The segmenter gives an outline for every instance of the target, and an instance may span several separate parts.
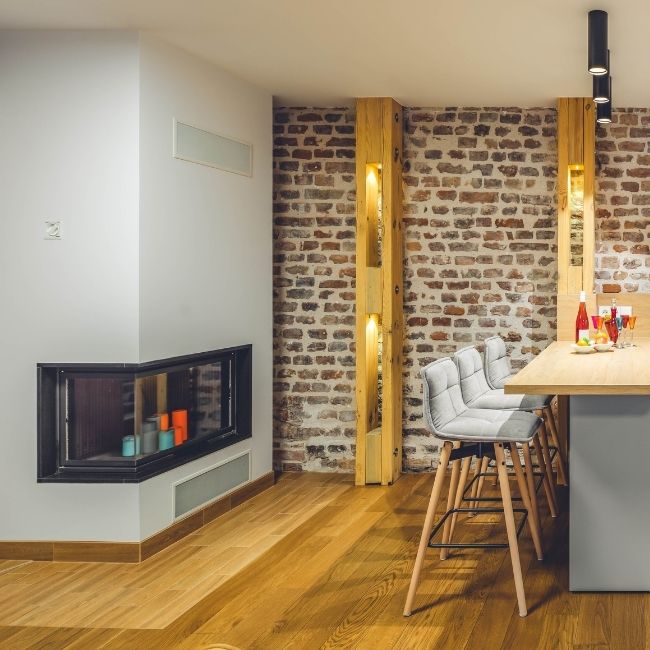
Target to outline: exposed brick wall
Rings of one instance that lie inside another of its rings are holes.
[[[650,109],[622,109],[613,111],[611,124],[597,129],[597,143],[598,165],[596,183],[596,291],[629,291],[650,292],[650,271],[648,257],[650,249],[650,152],[648,148],[650,139]]]
[[[348,109],[294,109],[276,109],[274,125],[274,454],[276,467],[286,470],[353,470],[355,431],[354,377],[355,373],[354,341],[355,211],[355,149],[354,114]]]
[[[420,368],[436,358],[453,354],[457,348],[474,344],[480,346],[486,337],[498,333],[509,341],[513,366],[520,367],[552,341],[555,335],[556,254],[556,113],[553,109],[467,108],[437,110],[410,108],[405,110],[404,218],[406,223],[405,308],[406,331],[404,396],[405,406],[404,440],[405,464],[408,469],[430,468],[438,444],[422,430]]]
[[[554,109],[414,109],[405,109],[404,181],[405,249],[405,467],[411,470],[430,467],[436,444],[421,431],[421,366],[464,345],[480,344],[486,336],[498,331],[509,340],[515,366],[520,366],[553,339],[555,324],[556,225],[555,194],[556,154]],[[275,462],[282,469],[353,470],[354,457],[354,114],[348,109],[304,109],[275,110],[275,230],[275,365]]]

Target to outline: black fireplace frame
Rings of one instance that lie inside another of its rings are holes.
[[[37,441],[37,482],[42,483],[58,482],[73,483],[138,483],[196,459],[252,437],[252,344],[233,347],[137,364],[129,363],[37,363],[38,400]],[[233,421],[228,428],[164,451],[157,452],[137,463],[128,460],[69,462],[62,462],[60,441],[65,428],[65,421],[61,414],[61,399],[65,376],[70,373],[81,373],[85,376],[143,377],[225,360],[232,359],[232,387]]]

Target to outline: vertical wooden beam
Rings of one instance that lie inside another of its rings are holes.
[[[402,107],[392,99],[386,99],[383,108],[383,131],[384,143],[382,159],[383,179],[383,241],[382,258],[383,295],[382,333],[383,341],[382,370],[383,375],[382,394],[382,484],[390,484],[400,476],[402,464],[402,365],[403,343],[403,261],[402,186],[402,142],[403,136]]]
[[[558,216],[557,244],[558,256],[558,293],[557,332],[568,332],[573,330],[579,292],[584,290],[588,295],[594,291],[595,228],[594,201],[595,169],[595,109],[591,98],[559,98],[557,106],[558,112],[557,123],[558,169],[557,184]],[[569,170],[571,166],[579,166],[584,176],[582,251],[582,265],[572,265],[571,244],[571,210]]]
[[[366,163],[369,153],[366,132],[368,125],[369,104],[357,101],[356,110],[356,282],[356,372],[355,376],[356,386],[355,390],[356,404],[356,426],[355,483],[359,485],[366,485],[366,436],[369,430],[367,422],[368,402],[367,365],[367,351],[366,334],[367,320],[365,316],[367,312],[367,297],[364,289],[366,282],[368,224],[366,205]]]
[[[557,112],[557,135],[558,157],[557,188],[557,207],[558,211],[557,222],[558,277],[558,294],[565,296],[568,292],[568,281],[567,276],[570,259],[570,224],[568,198],[568,174],[569,156],[568,137],[569,111],[567,98],[559,98]]]
[[[390,98],[357,99],[356,108],[356,185],[357,223],[356,238],[356,395],[357,405],[356,484],[367,484],[367,434],[381,421],[381,484],[390,484],[398,477],[401,469],[402,398],[403,298],[402,206],[401,187],[402,146],[402,107]],[[382,343],[382,413],[378,413],[378,387],[377,374],[379,329]],[[381,288],[381,309],[377,312],[377,301],[372,299],[379,284]],[[379,192],[374,191],[374,176],[379,180]]]
[[[368,191],[367,178],[369,164],[377,169],[381,161],[382,143],[380,135],[382,120],[381,99],[371,98],[366,100],[358,100],[356,107],[356,307],[356,420],[357,427],[355,467],[355,482],[359,485],[366,485],[366,436],[376,425],[375,411],[378,400],[377,379],[377,360],[378,330],[369,325],[369,317],[366,286],[368,282],[367,269],[371,265],[373,245],[377,242],[371,241],[371,235],[376,238],[377,234],[377,224],[371,223],[371,214],[376,211],[377,196],[373,198],[373,191]]]
[[[594,292],[595,254],[595,203],[594,199],[595,189],[595,130],[596,126],[595,117],[595,105],[590,98],[584,98],[583,102],[584,160],[584,201],[583,224],[583,279],[582,288],[589,294]]]

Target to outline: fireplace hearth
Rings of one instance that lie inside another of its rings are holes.
[[[248,345],[139,364],[38,364],[38,482],[138,482],[245,439],[251,437],[252,391],[252,345]]]

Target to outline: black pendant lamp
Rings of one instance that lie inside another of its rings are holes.
[[[600,124],[608,124],[612,122],[612,80],[610,75],[606,75],[609,82],[609,102],[596,103],[596,121]]]
[[[597,104],[610,102],[611,98],[611,78],[609,72],[608,74],[602,75],[595,75],[592,77],[593,81],[593,101]],[[610,69],[609,60],[609,52],[608,50],[607,64],[608,72]]]
[[[591,10],[588,15],[588,70],[591,75],[604,75],[608,73],[608,13],[602,10]]]

